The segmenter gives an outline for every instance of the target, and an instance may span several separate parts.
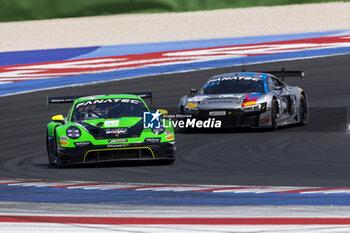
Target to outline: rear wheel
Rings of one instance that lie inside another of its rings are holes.
[[[300,124],[303,125],[307,124],[308,109],[307,106],[306,100],[304,96],[305,95],[301,95],[300,100],[299,112],[300,120]]]
[[[277,128],[278,116],[278,112],[277,101],[274,99],[273,98],[271,105],[271,130],[276,130]]]

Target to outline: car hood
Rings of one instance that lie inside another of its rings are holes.
[[[241,93],[237,94],[227,94],[199,95],[192,97],[187,98],[185,103],[185,107],[191,107],[199,109],[217,109],[236,108],[240,108],[245,100],[253,100],[257,101],[261,98],[263,94],[261,93]]]
[[[101,118],[99,119],[86,120],[78,123],[88,124],[99,128],[112,128],[129,127],[133,126],[139,122],[143,120],[142,119],[141,117],[122,117],[124,118],[106,119]]]
[[[126,118],[110,119],[100,119],[88,120],[80,122],[76,122],[77,125],[80,125],[96,139],[108,139],[123,138],[138,137],[141,135],[143,128],[143,122],[141,117],[124,117]]]

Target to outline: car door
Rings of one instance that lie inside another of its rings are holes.
[[[287,120],[294,117],[296,109],[296,103],[297,98],[293,93],[289,91],[290,87],[286,84],[280,80],[275,77],[271,77],[273,81],[274,85],[274,91],[275,95],[279,98],[280,119],[285,121],[286,125],[288,123]],[[284,124],[283,121],[282,124]]]

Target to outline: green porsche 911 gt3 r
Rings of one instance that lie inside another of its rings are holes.
[[[54,165],[61,167],[71,164],[80,163],[89,163],[132,160],[161,160],[167,163],[172,163],[175,159],[175,139],[174,130],[172,124],[165,120],[155,128],[144,127],[144,114],[151,112],[141,97],[151,97],[151,92],[146,92],[148,93],[107,95],[80,97],[52,97],[47,99],[48,104],[55,103],[63,103],[74,102],[66,118],[61,115],[52,116],[52,120],[47,126],[47,152],[50,165]],[[159,109],[157,117],[159,117],[160,113],[164,114],[168,111]]]

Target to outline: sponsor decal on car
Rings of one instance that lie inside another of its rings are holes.
[[[83,106],[98,104],[103,103],[118,103],[118,102],[122,103],[126,103],[139,104],[143,102],[137,99],[133,99],[119,98],[114,98],[112,99],[91,100],[77,103],[75,107],[76,108]]]
[[[80,147],[81,146],[85,146],[90,144],[90,142],[76,142],[75,145]]]
[[[145,142],[154,143],[159,143],[160,142],[160,138],[147,138],[146,137]]]
[[[109,143],[114,143],[123,142],[127,142],[127,139],[112,139],[114,140],[110,140]]]
[[[226,115],[226,111],[211,111],[210,113],[209,111],[209,116],[225,116]]]
[[[110,148],[121,148],[126,147],[129,145],[127,144],[110,144],[105,147]]]
[[[174,135],[170,135],[165,138],[168,140],[173,140],[174,139]]]
[[[208,84],[215,82],[225,81],[232,80],[244,80],[259,81],[263,79],[260,77],[256,77],[244,76],[240,77],[242,76],[230,76],[228,77],[223,77],[210,79],[207,83]]]
[[[249,93],[245,98],[241,106],[241,107],[245,107],[253,105],[256,105],[258,100],[261,96],[261,93]]]
[[[65,146],[69,144],[69,142],[67,141],[59,141],[59,145],[61,146]]]
[[[118,127],[119,125],[119,120],[114,120],[112,121],[105,121],[104,123],[104,127]]]
[[[164,133],[167,135],[171,135],[172,133],[172,131],[165,131]]]
[[[126,128],[119,128],[115,129],[105,129],[106,134],[119,134],[117,135],[122,134],[126,134],[128,133],[128,129]]]
[[[65,141],[69,139],[65,136],[61,136],[60,139],[60,140]]]

